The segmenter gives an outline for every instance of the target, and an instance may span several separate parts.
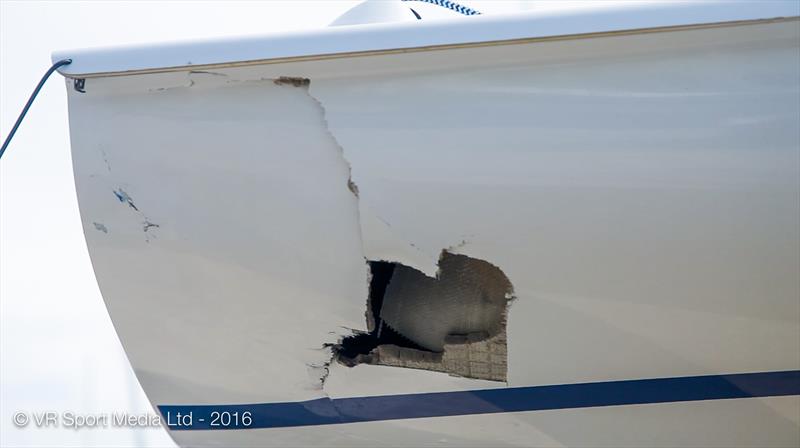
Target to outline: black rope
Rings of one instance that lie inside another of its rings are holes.
[[[34,90],[15,123],[0,149],[0,157],[1,159],[10,142],[39,92],[52,73],[61,67],[72,63],[72,59],[64,59],[53,64],[44,75]]]

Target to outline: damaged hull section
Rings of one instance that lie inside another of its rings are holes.
[[[797,372],[800,368],[800,79],[800,21],[780,22],[412,52],[120,76],[89,77],[79,92],[68,79],[73,162],[84,230],[106,306],[139,380],[152,403],[162,410],[261,409],[258,427],[229,431],[168,429],[180,445],[456,445],[641,446],[797,444],[800,424]]]

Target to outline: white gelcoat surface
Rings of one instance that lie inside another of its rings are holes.
[[[95,270],[111,316],[120,316],[114,323],[143,387],[171,402],[283,401],[317,397],[322,366],[331,356],[321,345],[363,322],[367,270],[362,258],[355,198],[347,188],[347,166],[323,125],[322,116],[303,88],[276,86],[270,81],[221,89],[183,88],[137,95],[74,96],[70,103],[71,125],[76,149],[74,158],[79,196],[87,207],[81,209]],[[114,196],[121,189],[130,196],[138,211]],[[159,225],[144,232],[145,220]],[[267,345],[277,349],[268,355],[263,349]],[[105,107],[108,113],[94,114]],[[96,222],[108,231],[97,230]]]
[[[375,249],[361,233],[365,207],[391,228],[391,246],[413,245],[429,261],[446,248],[499,265],[514,285],[517,298],[509,315],[509,386],[518,386],[655,377],[800,369],[800,202],[800,83],[797,21],[761,25],[226,69],[215,74],[179,73],[88,80],[85,95],[70,89],[70,118],[77,187],[85,230],[97,276],[113,321],[143,386],[154,404],[248,403],[304,400],[325,395],[338,397],[505,387],[436,373],[371,366],[333,367],[323,389],[317,382],[328,355],[321,347],[353,328],[365,328],[366,272],[363,255]],[[375,443],[451,445],[746,445],[760,441],[789,446],[798,444],[798,396],[441,418],[284,429],[171,433],[180,444],[371,445]],[[308,76],[311,88],[274,85],[277,76]],[[138,212],[113,195],[120,187],[135,201]],[[358,199],[347,189],[348,165],[359,190]],[[144,220],[160,225],[144,232]]]
[[[773,27],[788,32],[776,41],[743,41],[741,36],[764,36],[767,28],[720,30],[556,43],[514,48],[518,64],[466,71],[462,68],[408,75],[312,82],[311,92],[326,108],[329,127],[342,145],[365,204],[415,246],[432,257],[448,247],[499,266],[509,276],[517,296],[509,320],[509,384],[551,384],[631,377],[647,377],[780,369],[800,365],[800,292],[796,274],[799,268],[800,158],[797,22]],[[574,61],[544,59],[551,53],[586,56]]]

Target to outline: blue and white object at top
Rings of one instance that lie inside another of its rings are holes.
[[[596,2],[585,8],[553,6],[513,15],[493,15],[487,2],[462,2],[483,14],[468,16],[428,2],[364,3],[339,22],[382,22],[337,26],[311,32],[58,52],[53,59],[73,58],[66,68],[73,164],[84,233],[107,309],[140,383],[179,444],[186,446],[489,446],[799,446],[800,435],[800,4],[794,1],[641,3]],[[375,314],[368,290],[372,275],[366,260],[397,263],[416,286],[446,283],[444,255],[482,261],[458,279],[499,271],[514,291],[499,332],[470,344],[478,333],[447,335],[441,357],[452,355],[452,366],[406,343],[403,351],[382,345],[381,358],[335,359],[330,347],[356,331],[392,328],[413,343],[415,335],[392,326],[394,316],[433,326],[445,321],[425,300],[406,301],[390,281],[381,300],[394,301],[394,314]]]
[[[424,20],[430,20],[456,17],[460,15],[465,16],[482,14],[477,10],[469,7],[461,3],[457,3],[449,0],[403,0],[399,1],[367,0],[354,7],[331,23],[332,26],[356,25],[360,24]]]

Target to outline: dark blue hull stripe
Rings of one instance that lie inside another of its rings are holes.
[[[800,370],[786,371],[631,380],[525,387],[514,387],[466,391],[375,396],[331,399],[324,398],[301,402],[264,403],[236,405],[160,405],[159,410],[172,430],[253,429],[335,424],[403,419],[593,407],[793,395],[800,395]],[[249,411],[250,419],[242,418]],[[187,418],[191,414],[191,423]]]

